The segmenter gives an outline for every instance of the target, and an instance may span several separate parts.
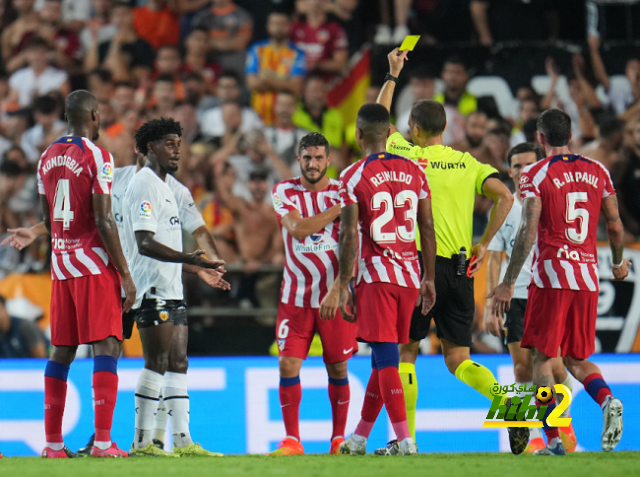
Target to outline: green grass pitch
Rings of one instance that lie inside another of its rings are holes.
[[[442,454],[423,454],[415,456],[392,456],[382,457],[371,455],[360,457],[317,455],[282,457],[250,456],[226,456],[222,458],[182,458],[178,459],[158,458],[104,459],[81,458],[72,460],[47,460],[39,458],[4,458],[0,460],[0,475],[20,477],[155,477],[174,476],[197,477],[201,476],[266,477],[274,476],[317,477],[323,476],[372,477],[376,476],[395,477],[453,477],[462,476],[485,477],[533,477],[548,476],[569,477],[573,476],[584,477],[629,476],[638,475],[640,464],[640,452],[623,452],[607,453],[597,452],[571,454],[564,457],[546,457],[527,455],[515,456],[504,453]]]

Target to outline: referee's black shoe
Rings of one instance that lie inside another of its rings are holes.
[[[508,427],[510,449],[514,455],[518,455],[522,453],[528,445],[530,434],[529,427]],[[516,421],[519,420],[515,417],[512,419],[507,419],[511,405],[511,398],[507,398],[505,402],[506,411],[505,414],[505,421],[510,420]]]
[[[84,457],[91,456],[91,451],[94,444],[95,435],[96,434],[92,435],[89,441],[86,446],[82,448],[77,451],[77,457]]]

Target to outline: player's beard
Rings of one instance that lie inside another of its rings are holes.
[[[327,170],[325,166],[324,170],[320,171],[319,176],[315,179],[311,179],[306,173],[306,171],[302,170],[301,171],[302,174],[305,179],[306,180],[311,184],[315,184],[321,180],[323,179],[326,174]]]

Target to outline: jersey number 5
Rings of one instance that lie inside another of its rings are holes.
[[[74,213],[71,209],[70,198],[70,183],[68,179],[60,179],[57,184],[54,205],[53,221],[63,221],[63,230],[68,230],[70,227],[70,223],[74,218]]]
[[[377,211],[381,210],[382,204],[385,204],[385,211],[371,223],[371,238],[377,243],[395,243],[397,238],[405,242],[414,242],[416,235],[416,222],[418,198],[417,194],[413,191],[409,190],[404,190],[395,195],[395,200],[389,192],[383,191],[376,193],[372,198],[371,207],[372,211]],[[409,228],[405,225],[397,226],[395,232],[382,232],[383,227],[393,220],[394,216],[394,208],[401,208],[405,206],[407,202],[409,202],[407,210],[405,212],[405,220],[411,223]]]
[[[589,218],[589,212],[585,209],[577,207],[577,203],[583,203],[588,201],[588,196],[587,192],[569,192],[566,197],[567,206],[566,209],[566,224],[573,224],[578,220],[577,228],[566,228],[566,235],[567,239],[576,244],[582,244],[586,239],[588,234]]]

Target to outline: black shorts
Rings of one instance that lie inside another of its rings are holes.
[[[135,312],[135,320],[139,329],[156,326],[166,322],[173,322],[175,326],[187,326],[187,320],[186,303],[182,300],[168,300],[152,299],[144,298],[141,305]]]
[[[524,319],[527,303],[527,299],[514,299],[511,300],[510,309],[506,312],[505,332],[504,330],[505,338],[505,343],[508,344],[521,341],[523,336],[524,326]]]
[[[474,291],[474,280],[465,275],[457,276],[457,255],[449,259],[442,257],[436,256],[435,273],[436,302],[434,307],[425,317],[421,312],[421,307],[417,307],[413,312],[410,334],[410,339],[414,341],[420,341],[428,335],[431,319],[434,319],[438,338],[446,340],[457,345],[470,347],[472,342],[472,328],[475,308]],[[423,269],[421,254],[420,255],[421,269]],[[467,269],[470,261],[466,261]]]
[[[133,309],[128,312],[122,312],[123,337],[123,340],[131,338],[135,319],[135,313]],[[122,302],[124,306],[125,300],[123,297]]]

